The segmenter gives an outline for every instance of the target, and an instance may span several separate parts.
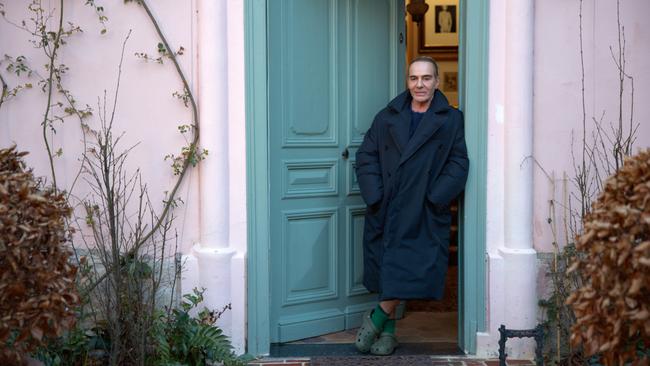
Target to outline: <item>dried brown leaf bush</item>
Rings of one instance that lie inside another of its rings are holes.
[[[572,328],[571,342],[574,346],[582,345],[587,356],[600,354],[602,362],[607,365],[631,363],[648,365],[647,353],[639,357],[638,349],[647,350],[650,344],[650,148],[632,157],[626,158],[624,166],[614,175],[607,179],[602,193],[592,206],[592,211],[584,218],[584,233],[577,236],[576,247],[585,254],[578,257],[569,270],[578,272],[584,284],[566,300],[571,305],[576,315],[576,322]]]
[[[14,364],[20,362],[26,354],[33,351],[45,342],[45,338],[59,336],[73,325],[75,320],[73,308],[79,300],[75,285],[76,267],[69,262],[70,254],[66,246],[70,234],[65,222],[72,212],[63,194],[42,186],[26,168],[22,158],[27,152],[17,152],[14,146],[7,149],[0,149],[0,357],[0,364]]]

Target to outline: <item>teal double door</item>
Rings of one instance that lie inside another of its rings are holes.
[[[393,97],[404,88],[405,36],[403,0],[270,0],[267,11],[270,194],[270,311],[271,343],[285,342],[353,328],[359,325],[363,312],[375,304],[376,296],[367,292],[362,284],[363,265],[362,238],[365,207],[361,198],[354,171],[354,155],[375,115]]]

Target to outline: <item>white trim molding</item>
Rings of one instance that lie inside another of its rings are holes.
[[[486,332],[477,337],[478,356],[495,357],[498,350],[499,326],[503,324],[510,329],[533,329],[537,322],[537,254],[533,246],[533,93],[534,0],[496,0],[491,2],[490,43],[490,78],[488,146],[488,217],[490,221],[487,234],[488,246],[488,315]],[[511,358],[532,358],[534,354],[534,342],[530,339],[508,339],[506,351]],[[506,18],[505,26],[499,20]]]
[[[245,130],[244,32],[243,25],[243,0],[197,0],[198,82],[198,103],[200,119],[200,148],[209,150],[208,156],[199,166],[200,238],[189,253],[183,256],[184,269],[181,280],[181,292],[188,293],[194,287],[205,288],[204,305],[210,309],[220,310],[230,303],[232,309],[224,313],[217,323],[231,339],[236,353],[245,353],[246,305],[246,178],[245,163],[246,159]]]

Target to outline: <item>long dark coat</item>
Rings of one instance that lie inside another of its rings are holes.
[[[367,206],[364,230],[364,285],[370,292],[379,292],[381,300],[396,299],[440,299],[443,294],[445,277],[448,263],[451,216],[449,204],[464,188],[469,164],[464,136],[464,125],[462,113],[450,106],[446,98],[440,91],[436,90],[430,107],[423,117],[411,139],[409,133],[412,98],[408,90],[395,98],[377,114],[361,145],[356,154],[356,172],[362,196]]]

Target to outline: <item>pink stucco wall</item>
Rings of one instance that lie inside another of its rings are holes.
[[[564,172],[571,178],[574,173],[571,154],[572,132],[576,139],[575,151],[579,154],[582,124],[581,70],[579,44],[579,0],[545,0],[535,2],[534,86],[534,156],[538,164],[535,168],[534,183],[534,245],[536,250],[545,252],[552,251],[552,235],[547,219],[549,215],[549,200],[553,197],[557,201],[556,212],[559,229],[560,243],[564,243],[561,219],[563,212],[561,205],[563,193],[561,180]],[[593,127],[592,118],[604,116],[603,122],[605,126],[618,121],[618,72],[610,52],[611,46],[616,55],[618,48],[617,13],[616,0],[585,0],[583,4],[583,33],[586,119],[589,130]],[[648,67],[650,63],[650,25],[647,18],[650,13],[650,2],[643,0],[620,1],[620,22],[624,28],[626,44],[625,50],[626,72],[634,78],[634,123],[641,123],[637,133],[636,149],[650,146],[650,82]],[[631,84],[626,81],[623,105],[623,119],[629,125]],[[555,191],[542,169],[556,178]],[[569,181],[568,188],[573,187]]]
[[[143,9],[134,3],[125,4],[121,1],[102,2],[108,21],[106,34],[100,34],[101,27],[93,10],[82,2],[65,1],[65,20],[80,26],[84,33],[74,35],[60,51],[60,61],[71,69],[63,81],[81,106],[88,104],[94,109],[94,116],[86,122],[92,127],[99,128],[98,101],[106,92],[109,109],[112,104],[122,43],[131,28],[132,32],[126,48],[114,125],[114,133],[125,133],[120,147],[126,148],[139,143],[129,155],[129,170],[141,169],[143,182],[147,183],[154,207],[161,208],[164,191],[170,190],[175,180],[168,162],[162,160],[165,155],[171,153],[178,154],[185,142],[177,130],[177,125],[190,123],[191,111],[171,95],[183,88],[169,60],[163,65],[141,60],[134,53],[145,52],[156,57],[158,38]],[[25,158],[39,176],[50,176],[40,125],[45,108],[45,96],[37,87],[22,92],[15,98],[5,103],[0,110],[0,146],[5,147],[15,143],[19,149],[31,153]],[[185,52],[179,59],[190,83],[194,84],[195,78],[196,50],[194,33],[196,27],[194,1],[156,0],[150,4],[172,46],[185,48]],[[53,149],[63,148],[63,155],[54,159],[59,187],[69,189],[77,170],[82,149],[80,128],[77,118],[67,117],[64,123],[56,122]],[[175,212],[181,248],[189,248],[198,237],[198,171],[191,170],[178,196],[185,202]],[[31,46],[28,35],[0,18],[0,49],[3,55],[26,56],[28,64],[42,75],[46,74],[42,66],[47,62],[42,51]],[[7,18],[15,22],[30,18],[24,1],[4,1]],[[28,79],[15,77],[6,72],[4,63],[1,72],[11,87]],[[73,193],[81,198],[87,191],[83,184],[78,184]],[[30,81],[36,86],[38,78],[33,76]],[[53,8],[59,2],[51,2]]]

